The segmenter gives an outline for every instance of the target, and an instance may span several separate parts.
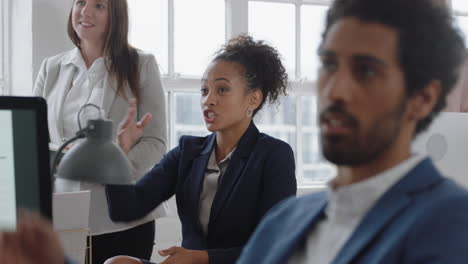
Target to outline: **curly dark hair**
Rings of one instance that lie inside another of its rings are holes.
[[[254,111],[253,116],[262,108],[267,98],[270,104],[277,101],[280,95],[287,95],[286,91],[288,86],[288,76],[280,58],[278,51],[274,48],[268,45],[263,41],[254,41],[251,36],[245,35],[241,35],[231,39],[217,52],[213,61],[221,60],[226,61],[239,63],[243,67],[248,89],[261,89],[264,98],[258,108]]]
[[[446,105],[446,97],[457,81],[459,73],[459,68],[465,57],[465,50],[464,41],[459,29],[454,27],[452,17],[447,7],[436,3],[432,0],[389,0],[385,1],[367,0],[336,0],[328,11],[325,30],[322,37],[322,41],[325,39],[331,27],[339,20],[346,17],[354,17],[364,22],[383,24],[396,30],[399,35],[398,60],[405,76],[406,96],[412,96],[420,91],[433,80],[438,80],[441,84],[441,93],[433,109],[431,114],[417,123],[415,135],[425,130],[435,117]]]

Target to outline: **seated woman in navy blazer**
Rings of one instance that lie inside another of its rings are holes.
[[[219,52],[204,74],[201,86],[201,105],[207,129],[213,133],[206,137],[185,136],[180,139],[179,146],[170,151],[155,167],[133,186],[115,185],[107,186],[107,195],[111,219],[118,221],[131,221],[143,217],[160,204],[175,194],[178,212],[182,225],[182,247],[173,247],[159,252],[160,255],[169,257],[162,263],[234,263],[261,219],[270,208],[281,200],[296,193],[295,163],[292,149],[288,144],[280,140],[259,132],[251,119],[260,110],[266,101],[273,103],[277,101],[280,95],[286,94],[287,75],[276,50],[260,41],[256,42],[250,36],[240,36],[230,41]],[[149,263],[146,261],[118,255],[105,263]],[[122,129],[121,138],[130,135],[137,124],[126,124]]]

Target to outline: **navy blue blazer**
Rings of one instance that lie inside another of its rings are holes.
[[[369,211],[332,262],[334,264],[346,264],[350,263],[373,264],[454,263],[452,264],[468,263],[468,192],[451,180],[441,176],[430,160],[426,159],[418,165],[385,193]],[[319,219],[323,216],[327,201],[327,196],[325,192],[321,192],[302,197],[287,199],[271,210],[264,219],[244,249],[238,261],[239,264],[285,264],[293,252],[304,241]]]
[[[175,194],[178,212],[182,225],[182,246],[189,249],[202,250],[208,250],[210,264],[223,263],[234,263],[238,257],[242,249],[266,212],[274,205],[285,198],[296,194],[295,162],[292,149],[287,143],[259,132],[255,125],[251,123],[232,155],[225,173],[220,183],[212,205],[208,227],[208,235],[204,235],[199,219],[200,197],[203,185],[205,170],[212,151],[216,144],[216,137],[214,133],[206,137],[185,136],[181,138],[178,146],[165,155],[161,162],[134,185],[130,186],[107,185],[107,196],[111,220],[116,221],[129,221],[141,218],[147,214],[161,203]]]

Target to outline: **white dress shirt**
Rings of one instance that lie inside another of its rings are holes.
[[[102,109],[103,93],[103,89],[104,81],[107,77],[107,72],[105,66],[104,59],[101,57],[96,60],[88,70],[87,67],[81,55],[77,49],[75,54],[72,58],[70,62],[77,68],[70,89],[68,90],[62,112],[63,118],[62,128],[64,137],[64,141],[75,136],[79,128],[77,120],[77,114],[85,104],[93,104]],[[81,112],[80,120],[82,128],[86,127],[88,119],[95,119],[100,117],[101,113],[94,107],[87,107]]]
[[[365,180],[348,186],[341,187],[335,190],[329,187],[327,191],[329,200],[325,211],[324,217],[317,222],[304,241],[295,251],[287,263],[292,264],[310,264],[314,263],[321,264],[331,263],[367,213],[388,190],[420,162],[424,159],[424,156],[418,155],[414,155],[401,163],[391,168]]]

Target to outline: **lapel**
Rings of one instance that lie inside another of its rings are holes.
[[[289,220],[278,221],[275,226],[272,226],[271,230],[266,230],[267,234],[272,235],[272,241],[266,243],[272,243],[274,246],[268,248],[268,250],[276,253],[272,254],[267,253],[263,254],[272,258],[270,259],[266,259],[264,263],[286,263],[300,243],[301,244],[324,214],[324,211],[328,203],[327,192],[323,191],[299,198],[300,204],[294,206],[290,206],[284,214],[287,216],[283,217]],[[284,232],[278,235],[277,232]]]
[[[193,206],[190,210],[198,223],[199,221],[199,209],[200,197],[204,179],[205,177],[205,171],[212,151],[216,141],[216,136],[213,132],[208,138],[202,150],[198,156],[196,156],[192,164],[192,173],[190,178],[187,182],[188,186],[187,186],[186,190],[188,190],[188,201],[194,201],[188,204]],[[200,231],[201,233],[201,226],[199,223]]]
[[[68,94],[73,84],[73,80],[76,73],[76,66],[70,63],[63,63],[60,67],[55,85],[57,85],[54,90],[58,91],[56,95],[57,97],[52,99],[59,103],[55,104],[55,109],[51,109],[55,116],[56,125],[52,126],[54,128],[55,132],[58,136],[57,138],[63,138],[63,107]]]
[[[109,75],[106,70],[106,72],[103,84],[103,92],[101,104],[102,108],[102,111],[106,117],[106,118],[110,118],[110,114],[111,108],[113,104],[117,98],[117,91],[112,87],[117,87],[114,85],[112,85],[112,81],[108,78]],[[134,96],[130,95],[126,88],[124,90],[126,97],[122,97],[130,99]]]
[[[227,168],[220,184],[214,198],[210,214],[210,218],[209,225],[216,220],[227,199],[230,195],[244,168],[249,156],[253,149],[260,133],[259,132],[255,125],[251,122],[248,128],[244,134],[241,138],[238,145],[236,149],[232,155]]]
[[[385,229],[385,227],[403,211],[410,203],[416,194],[440,182],[442,177],[429,159],[425,159],[385,193],[381,199],[376,204],[366,215],[340,251],[332,263],[339,264],[351,263],[356,256],[361,253],[377,234]]]

